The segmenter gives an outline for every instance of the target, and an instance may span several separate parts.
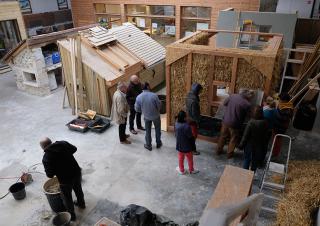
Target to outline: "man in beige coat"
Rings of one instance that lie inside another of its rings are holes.
[[[119,126],[119,133],[120,143],[123,144],[131,144],[131,142],[126,139],[130,136],[125,133],[126,129],[127,115],[128,115],[129,107],[126,99],[127,87],[124,82],[119,82],[117,88],[117,89],[113,96],[113,100],[111,113],[111,117],[112,121],[115,121]]]

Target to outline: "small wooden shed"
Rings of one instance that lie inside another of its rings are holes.
[[[185,100],[186,94],[190,91],[192,83],[197,82],[201,84],[204,88],[200,97],[201,101],[201,111],[203,115],[214,116],[219,106],[228,94],[237,93],[240,88],[258,89],[262,90],[266,94],[272,94],[279,82],[280,76],[280,60],[282,52],[282,42],[283,36],[279,34],[252,32],[222,31],[216,30],[204,30],[197,32],[166,47],[166,76],[167,98],[167,124],[169,130],[173,128],[175,117],[180,110],[185,109]],[[220,33],[227,33],[234,36],[234,48],[228,48],[216,46],[215,42],[216,36]],[[264,40],[261,43],[256,41],[254,45],[242,46],[245,41],[250,43],[250,40]],[[219,87],[226,88],[227,95],[219,95]],[[241,41],[241,48],[238,46]]]
[[[99,26],[91,28],[81,32],[75,37],[62,40],[58,42],[61,55],[66,88],[69,102],[75,114],[78,110],[85,111],[89,109],[93,110],[102,115],[110,116],[113,94],[119,81],[128,82],[131,75],[137,74],[143,82],[146,81],[150,82],[151,86],[155,87],[164,81],[165,75],[164,63],[165,55],[165,50],[162,46],[131,24],[125,24],[122,26],[108,30]]]

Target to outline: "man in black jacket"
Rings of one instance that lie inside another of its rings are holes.
[[[130,79],[130,83],[127,90],[126,98],[130,108],[129,125],[130,132],[133,134],[137,134],[137,132],[138,131],[134,130],[134,120],[136,116],[136,120],[137,128],[140,130],[146,130],[142,127],[141,122],[141,113],[135,111],[134,104],[135,106],[136,99],[138,95],[142,93],[142,84],[141,84],[138,76],[136,75],[132,75]]]
[[[57,141],[53,143],[49,138],[44,138],[40,143],[41,148],[44,150],[44,155],[42,160],[46,174],[50,178],[56,176],[60,184],[60,188],[64,204],[68,211],[71,215],[71,220],[74,221],[76,220],[76,216],[74,210],[74,204],[80,208],[85,208],[84,194],[83,193],[81,183],[81,169],[78,164],[73,155],[77,151],[76,147],[66,141]],[[77,198],[77,202],[73,202],[72,193],[73,189]]]
[[[196,150],[196,148],[195,141],[198,135],[198,128],[200,121],[200,116],[201,118],[200,111],[200,100],[199,95],[203,88],[199,83],[193,83],[191,89],[191,91],[187,94],[186,101],[186,109],[189,123],[191,127],[194,139],[194,146],[192,151],[194,155],[198,155],[201,153]]]

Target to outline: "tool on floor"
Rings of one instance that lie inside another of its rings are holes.
[[[271,208],[263,205],[261,208],[261,210],[271,213],[276,214],[276,205],[284,191],[287,177],[288,167],[291,149],[292,138],[290,136],[282,134],[278,134],[274,137],[271,149],[264,172],[262,179],[262,182],[260,188],[260,192],[265,194],[265,199],[273,202]],[[271,160],[272,154],[275,144],[276,140],[280,138],[284,138],[288,139],[288,149],[286,161],[284,164],[273,162]],[[277,183],[270,181],[270,177],[279,178],[279,183]]]

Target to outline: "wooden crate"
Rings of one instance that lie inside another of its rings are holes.
[[[120,224],[118,224],[112,221],[105,217],[101,218],[94,226],[99,226],[104,224],[106,226],[120,226]]]

